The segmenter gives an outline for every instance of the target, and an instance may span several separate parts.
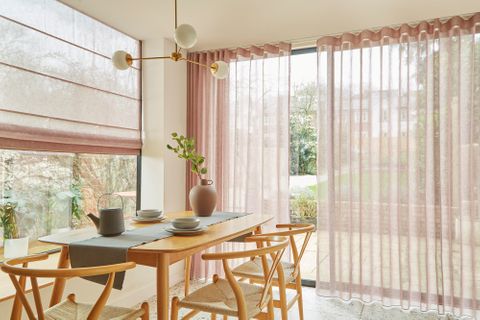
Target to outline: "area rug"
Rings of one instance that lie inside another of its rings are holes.
[[[406,311],[399,308],[386,308],[377,303],[367,304],[355,300],[346,302],[339,299],[319,297],[315,293],[314,288],[304,288],[304,316],[305,320],[315,320],[319,319],[326,320],[464,320],[472,318],[460,318],[449,315],[439,315],[435,312],[421,312],[417,309],[413,309]],[[180,283],[171,288],[170,295],[173,296],[183,297],[183,283]],[[148,300],[150,307],[150,319],[156,319],[156,302],[155,295]],[[299,320],[298,311],[295,305],[289,312],[289,320]],[[200,320],[205,320],[210,319],[210,314],[201,313],[191,319]],[[191,283],[191,292],[197,288],[206,285],[201,281],[195,281]],[[184,309],[180,309],[180,315],[186,314],[190,310]],[[280,319],[280,315],[276,312],[275,319]],[[216,319],[223,319],[219,315]],[[229,317],[229,320],[237,318]]]

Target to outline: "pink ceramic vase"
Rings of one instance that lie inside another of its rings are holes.
[[[217,195],[216,190],[213,186],[213,181],[206,179],[201,179],[199,184],[194,187],[190,190],[189,197],[190,204],[195,215],[200,216],[211,216],[215,209],[217,200]]]

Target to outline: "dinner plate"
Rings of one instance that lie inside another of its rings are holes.
[[[207,227],[205,225],[204,227],[200,227],[200,229],[196,230],[186,230],[188,229],[183,230],[170,227],[165,229],[167,231],[175,235],[184,236],[191,236],[200,234],[206,231],[207,229]]]
[[[182,228],[184,229],[180,228],[177,228],[173,226],[169,227],[168,228],[174,231],[183,232],[187,231],[188,232],[197,231],[202,229],[205,227],[199,226],[194,228],[188,229]]]
[[[145,218],[137,216],[136,216],[132,218],[133,221],[138,222],[146,223],[161,222],[165,220],[167,218],[164,216],[152,218]]]

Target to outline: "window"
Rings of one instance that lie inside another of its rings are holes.
[[[316,80],[317,73],[316,68],[317,54],[315,49],[311,50],[300,50],[291,54],[291,86],[290,91],[291,95],[290,129],[290,218],[292,223],[304,222],[316,224],[317,210],[317,200],[319,196],[323,198],[323,184],[321,184],[319,193],[317,181],[317,120],[318,92]],[[310,262],[315,261],[315,251],[310,246],[315,246],[316,240],[311,238],[309,246],[302,261],[302,275],[305,280],[315,280],[316,267]],[[320,172],[318,177],[323,181],[325,177]],[[351,115],[359,119],[359,112]],[[349,121],[349,114],[344,117],[344,121]]]
[[[0,9],[0,30],[2,37],[0,44],[0,114],[0,203],[11,202],[15,204],[21,234],[34,239],[41,236],[86,225],[85,213],[97,211],[97,200],[103,193],[114,193],[122,196],[126,215],[134,214],[136,206],[137,160],[141,147],[141,108],[140,65],[137,61],[130,69],[120,72],[113,67],[110,58],[115,50],[125,50],[140,57],[140,42],[55,0],[3,0]],[[99,205],[120,206],[119,197],[112,197]]]
[[[7,150],[3,149],[0,153],[0,198],[16,204],[16,215],[21,235],[28,236],[33,239],[49,234],[61,232],[73,228],[80,228],[91,223],[85,215],[89,212],[97,212],[97,200],[102,194],[114,192],[123,196],[124,206],[126,215],[134,215],[136,207],[136,156],[40,152]],[[100,206],[121,206],[120,200],[109,196],[105,201],[101,201]]]

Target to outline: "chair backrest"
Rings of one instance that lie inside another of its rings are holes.
[[[65,278],[80,277],[100,275],[109,275],[107,282],[101,294],[89,314],[88,319],[97,319],[105,305],[111,292],[115,277],[115,273],[125,271],[135,267],[135,263],[131,262],[96,267],[61,269],[42,269],[28,268],[28,263],[36,261],[44,260],[48,258],[48,254],[40,254],[20,258],[16,258],[5,261],[1,267],[2,271],[8,274],[16,290],[18,296],[22,304],[25,309],[30,320],[36,320],[34,312],[27,299],[22,283],[25,283],[25,278],[30,278],[38,319],[43,320],[45,317],[41,301],[40,291],[38,285],[37,278]]]
[[[315,230],[315,224],[280,224],[276,225],[276,229],[288,229],[288,230],[272,232],[259,235],[266,236],[277,236],[288,237],[290,241],[290,245],[292,252],[294,263],[294,269],[292,273],[293,278],[297,276],[300,270],[300,262],[302,258],[307,247],[309,241],[312,234]],[[295,238],[295,236],[304,234],[304,239],[299,251]]]
[[[269,236],[257,235],[245,239],[246,242],[262,242],[264,245],[256,249],[252,249],[243,251],[239,251],[216,253],[207,253],[202,255],[203,260],[222,260],[225,275],[234,292],[237,301],[239,316],[241,318],[246,318],[246,304],[244,296],[240,286],[238,282],[233,274],[227,260],[235,259],[261,257],[263,261],[266,261],[266,256],[269,255],[273,258],[270,267],[263,268],[265,281],[263,290],[258,305],[262,309],[268,301],[267,297],[271,291],[274,275],[285,249],[288,245],[288,237]]]

